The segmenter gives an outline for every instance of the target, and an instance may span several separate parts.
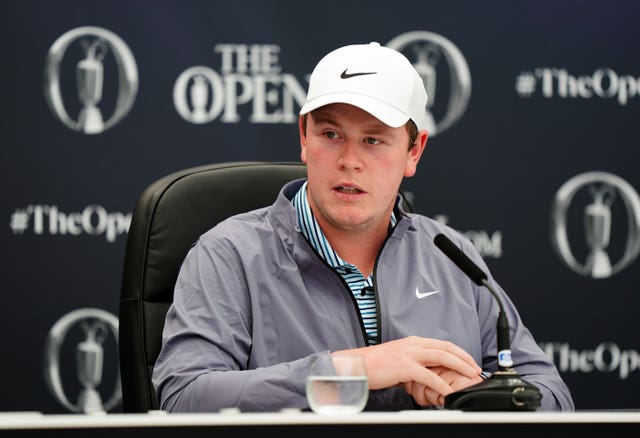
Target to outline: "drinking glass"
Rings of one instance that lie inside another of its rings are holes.
[[[311,357],[309,366],[306,387],[306,395],[308,403],[313,411],[320,414],[352,414],[361,412],[366,404],[369,394],[367,377],[363,357],[359,355],[320,355]]]

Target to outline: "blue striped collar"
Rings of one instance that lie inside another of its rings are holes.
[[[307,184],[306,180],[293,198],[292,201],[297,213],[298,224],[303,235],[313,248],[324,260],[329,265],[341,274],[345,274],[351,272],[359,272],[357,267],[341,259],[332,247],[326,238],[311,210],[307,196]],[[393,211],[390,220],[390,225],[392,229],[397,224],[397,219]]]

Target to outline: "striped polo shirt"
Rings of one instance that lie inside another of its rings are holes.
[[[302,234],[312,247],[329,266],[342,277],[350,289],[356,300],[364,325],[369,342],[372,345],[377,343],[378,335],[376,300],[373,288],[373,273],[365,278],[357,267],[341,259],[331,246],[325,236],[315,218],[308,203],[307,192],[307,182],[305,182],[296,194],[292,201],[297,213],[299,227]],[[391,227],[395,226],[397,219],[392,211],[390,223]]]

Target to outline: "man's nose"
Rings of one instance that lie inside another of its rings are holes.
[[[361,151],[360,145],[356,141],[348,140],[343,143],[340,155],[338,161],[339,168],[350,169],[360,170],[362,166]]]

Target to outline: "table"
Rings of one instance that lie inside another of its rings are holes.
[[[481,412],[439,411],[365,412],[355,415],[319,415],[309,412],[287,411],[276,413],[238,413],[230,412],[207,414],[169,414],[162,412],[151,412],[147,414],[102,414],[88,415],[72,414],[46,415],[35,412],[16,412],[0,413],[0,436],[67,437],[116,437],[120,438],[167,437],[231,437],[261,437],[298,437],[307,438],[311,433],[334,438],[351,437],[419,438],[450,437],[486,437],[507,436],[548,438],[585,435],[591,436],[640,437],[640,410],[634,411],[582,411],[570,413],[542,412]]]

